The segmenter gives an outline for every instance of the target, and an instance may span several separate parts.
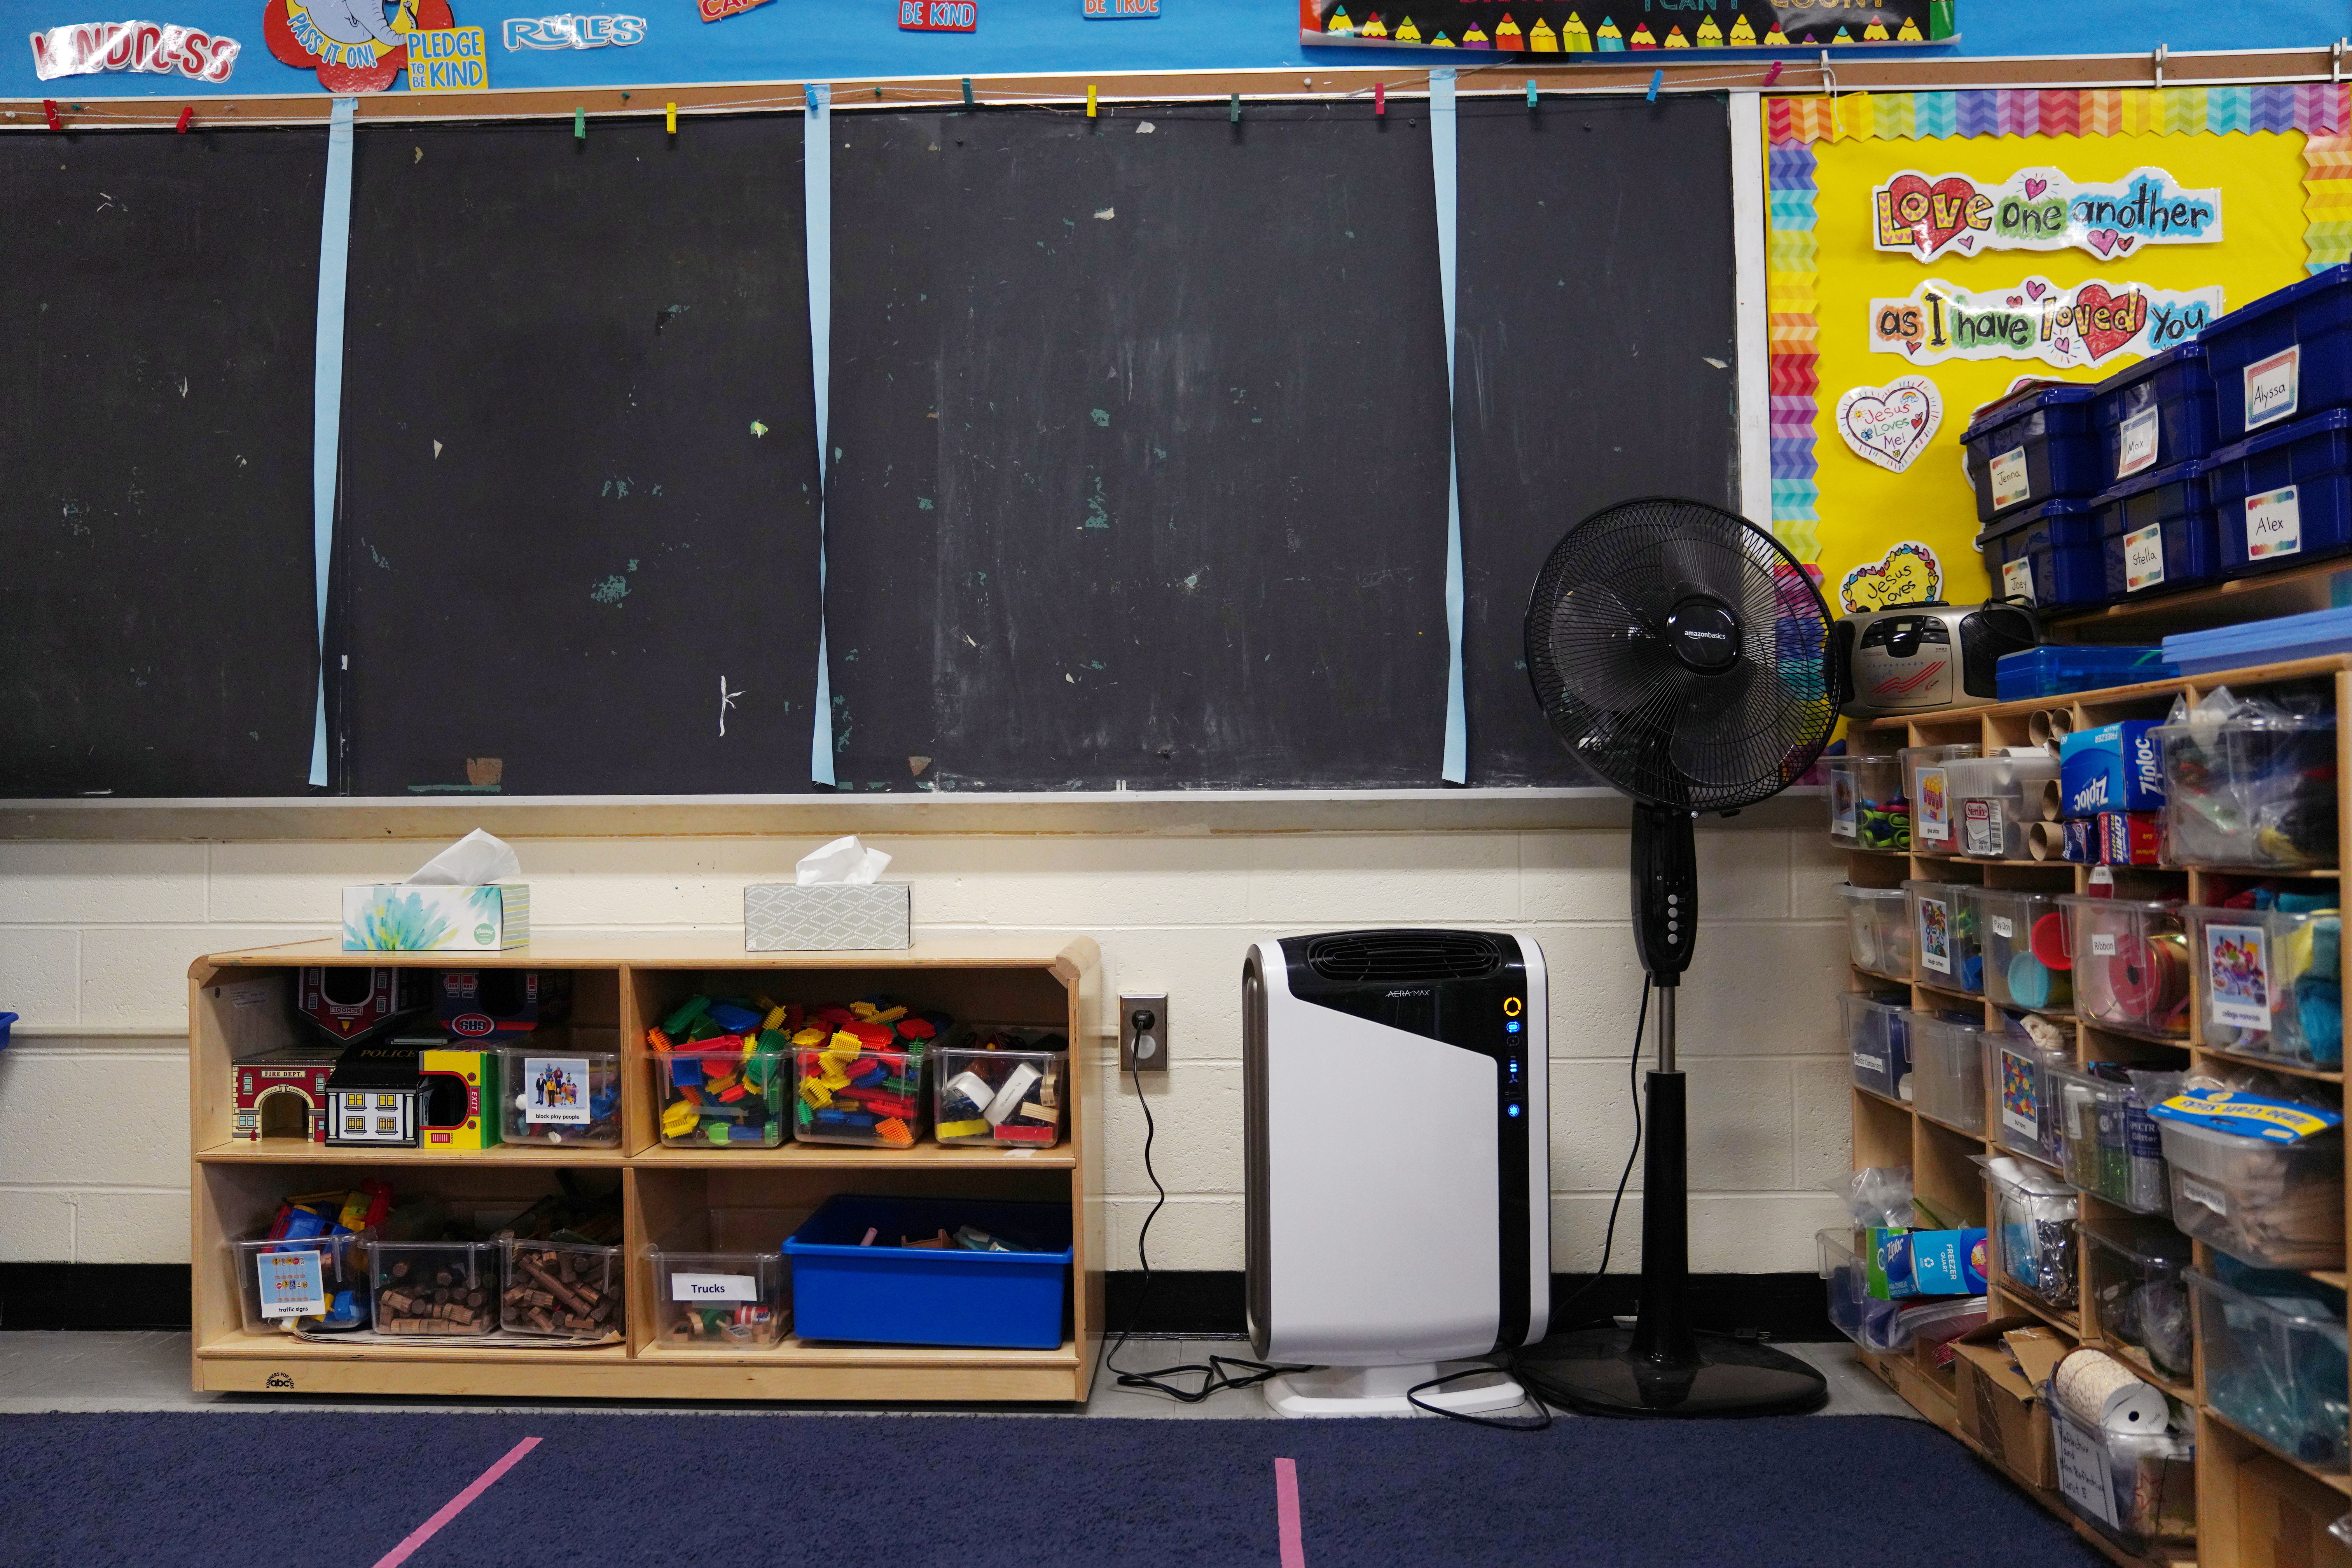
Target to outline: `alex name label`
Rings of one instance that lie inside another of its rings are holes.
[[[2245,501],[2245,531],[2247,557],[2253,561],[2297,553],[2301,548],[2298,487],[2292,486],[2248,497]]]

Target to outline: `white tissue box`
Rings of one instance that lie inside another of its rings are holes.
[[[905,883],[833,884],[749,884],[745,890],[746,950],[751,952],[902,950],[910,946],[910,887]]]
[[[525,946],[530,942],[530,888],[520,881],[467,886],[424,886],[402,884],[345,887],[342,890],[342,947],[347,951],[436,951],[489,952]]]

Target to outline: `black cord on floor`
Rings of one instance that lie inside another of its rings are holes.
[[[1157,1176],[1150,1159],[1157,1129],[1137,1070],[1131,1066],[1131,1076],[1148,1129],[1142,1154],[1145,1172],[1159,1194],[1139,1234],[1139,1258],[1143,1277],[1129,1322],[1104,1362],[1119,1387],[1148,1389],[1189,1404],[1201,1403],[1218,1392],[1255,1386],[1280,1373],[1312,1370],[1306,1367],[1263,1363],[1248,1360],[1212,1355],[1206,1363],[1181,1363],[1142,1372],[1123,1372],[1116,1365],[1144,1311],[1152,1278],[1148,1255],[1149,1229],[1166,1202],[1166,1191]],[[1200,1373],[1201,1386],[1191,1390],[1167,1380],[1176,1375]],[[1244,1369],[1238,1377],[1230,1369]]]

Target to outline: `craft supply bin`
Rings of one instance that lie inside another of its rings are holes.
[[[897,1149],[911,1149],[919,1140],[928,1123],[924,1089],[925,1055],[917,1051],[861,1047],[856,1055],[826,1046],[797,1047],[794,1052],[794,1136],[801,1142]]]
[[[1863,1232],[1850,1228],[1831,1228],[1817,1232],[1818,1273],[1826,1283],[1828,1313],[1832,1324],[1860,1347],[1874,1352],[1902,1352],[1924,1343],[1941,1343],[1958,1336],[1985,1319],[1988,1306],[1986,1297],[1916,1298],[1901,1302],[1880,1300],[1869,1295],[1867,1269],[1861,1251],[1866,1241]]]
[[[782,1248],[784,1237],[807,1217],[807,1210],[738,1207],[705,1210],[690,1215],[647,1248],[654,1285],[655,1331],[657,1344],[764,1350],[779,1344],[793,1324],[790,1279]]]
[[[1899,758],[1890,752],[1866,755],[1851,754],[1824,758],[1830,809],[1830,832],[1832,842],[1844,847],[1885,851],[1906,850],[1911,847],[1910,818]]]
[[[1958,854],[1959,826],[1949,785],[1949,764],[1958,760],[1980,756],[1982,748],[1977,743],[1905,747],[1898,752],[1903,773],[1905,796],[1910,805],[1914,850],[1916,854],[1949,856]]]
[[[2077,1016],[2100,1027],[2161,1039],[2185,1038],[2189,1031],[2189,982],[2187,938],[2178,901],[2130,900],[2069,894],[2059,897],[2069,916]]]
[[[620,1110],[622,1057],[614,1051],[585,1051],[542,1046],[501,1047],[501,1082],[505,1098],[500,1139],[507,1143],[617,1149],[622,1141]]]
[[[658,1130],[664,1145],[688,1148],[772,1149],[785,1142],[787,1122],[783,1115],[785,1059],[781,1052],[678,1048],[650,1053]]]
[[[1982,888],[1971,889],[1964,900],[1971,906],[1982,954],[1985,996],[2000,1007],[2064,1012],[2073,1006],[2071,937],[2065,916],[2054,893]]]
[[[2162,752],[2165,778],[2164,858],[2168,864],[2294,869],[2333,862],[2336,848],[2335,721],[2331,716],[2166,723],[2152,731]]]
[[[2047,1384],[2041,1394],[2053,1423],[2053,1444],[2062,1457],[2062,1476],[2066,1475],[2065,1454],[2096,1457],[2080,1467],[2104,1476],[2105,1488],[2061,1491],[2068,1507],[2084,1521],[2130,1552],[2145,1553],[2162,1542],[2192,1540],[2197,1521],[2193,1437],[2171,1432],[2116,1434],[2082,1419],[2062,1404]]]
[[[2205,457],[2219,443],[2215,393],[2204,342],[2193,341],[2144,359],[2107,377],[2096,386],[2093,419],[2101,433],[2106,459],[2103,473],[2111,481],[2124,480],[2126,457],[2134,463],[2133,475]]]
[[[839,1195],[830,1198],[783,1244],[793,1269],[798,1335],[804,1340],[1012,1348],[1055,1346],[1062,1343],[1066,1280],[1071,1258],[1068,1209],[1055,1205],[955,1199]],[[970,1226],[1028,1250],[1003,1252],[904,1247],[893,1241],[957,1232]],[[872,1245],[860,1245],[869,1231],[876,1233]]]
[[[1985,1129],[1984,1028],[1979,1025],[1916,1013],[1903,1023],[1911,1055],[1910,1097],[1917,1111],[1943,1123],[1979,1136]]]
[[[1063,1090],[1068,1068],[1067,1051],[942,1047],[932,1068],[935,1138],[942,1145],[1052,1147],[1058,1142],[1062,1121]]]
[[[2203,1365],[2205,1402],[2220,1415],[2305,1465],[2340,1474],[2347,1471],[2352,1430],[2347,1430],[2347,1383],[2352,1383],[2341,1294],[2298,1277],[2242,1273],[2237,1287],[2193,1269],[2186,1273],[2195,1301],[2198,1344]]]
[[[2158,1123],[2171,1178],[2173,1220],[2181,1231],[2248,1263],[2273,1268],[2339,1269],[2345,1260],[2344,1155],[2341,1127],[2291,1142],[2280,1142],[2163,1119]]]
[[[2338,264],[2265,296],[2210,323],[2199,336],[2207,352],[2209,373],[2215,390],[2218,436],[2223,441],[2234,440],[2248,431],[2247,371],[2291,350],[2297,359],[2290,412],[2271,399],[2272,416],[2292,418],[2352,403],[2352,267]]]
[[[2297,912],[2187,906],[2182,912],[2189,923],[2190,956],[2200,1035],[2206,1045],[2229,1051],[2334,1069],[2342,1064],[2341,915],[2335,911]]]
[[[1886,978],[1908,982],[1912,972],[1912,928],[1905,889],[1845,887],[1840,889],[1847,914],[1850,957],[1853,966]]]
[[[2110,599],[2201,585],[2220,579],[2223,571],[2220,521],[2211,501],[2205,463],[2190,461],[2138,474],[2120,481],[2091,503],[2100,542],[2105,589]]]
[[[2257,433],[2215,452],[2208,461],[2208,489],[2217,520],[2222,564],[2227,576],[2263,573],[2338,553],[2352,546],[2352,412],[2338,408]]]
[[[2002,1287],[2025,1292],[2056,1311],[2073,1313],[2078,1300],[2079,1254],[2076,1227],[2080,1202],[2073,1189],[2061,1180],[2029,1164],[2018,1166],[2016,1175],[2004,1175],[1989,1157],[1974,1156],[1984,1167],[1991,1196],[1988,1229],[1995,1268]]]
[[[2189,1289],[2184,1274],[2192,1258],[2190,1240],[2164,1221],[2140,1217],[2080,1221],[2085,1271],[2102,1335],[2137,1351],[2158,1374],[2180,1383],[2189,1380],[2192,1369],[2192,1326]]]
[[[373,1327],[376,1333],[431,1336],[485,1336],[499,1328],[499,1245],[491,1242],[377,1242],[370,1247]]]
[[[578,1342],[593,1342],[619,1339],[625,1331],[625,1250],[622,1246],[509,1237],[500,1240],[501,1288],[499,1316],[506,1331]]]
[[[2081,498],[2052,498],[1987,526],[1977,541],[1996,592],[2028,595],[2036,606],[2045,610],[2089,607],[2104,602],[2106,596],[2104,559],[2088,491]]]
[[[1986,1032],[1988,1114],[1997,1142],[2005,1148],[2055,1167],[2063,1163],[2063,1120],[2053,1073],[2073,1064],[2070,1052],[2043,1048],[2023,1036]]]
[[[1968,475],[1976,491],[1979,521],[1989,522],[2053,497],[2090,495],[2104,488],[2107,473],[2103,441],[2095,423],[2095,387],[2069,384],[2044,387],[2001,401],[1970,424],[1961,436]]]
[[[1906,1081],[1912,1071],[1908,1030],[1913,1016],[1903,1004],[1850,993],[1839,997],[1849,1049],[1853,1080],[1858,1086],[1891,1099],[1907,1099]]]
[[[249,1332],[340,1332],[366,1327],[371,1296],[365,1245],[358,1236],[340,1235],[293,1240],[251,1240],[230,1243],[246,1331]],[[265,1255],[315,1255],[323,1314],[289,1314],[265,1302],[260,1273]]]
[[[2042,786],[2059,777],[2059,761],[2043,752],[2027,755],[1989,755],[1948,763],[1948,785],[1960,853],[1970,858],[2021,860],[2029,858],[2028,837],[2030,823],[2040,819]]]
[[[2116,1083],[2068,1066],[2051,1069],[2061,1114],[2063,1172],[2074,1187],[2138,1214],[2164,1214],[2169,1205],[2169,1192],[2158,1123],[2147,1114],[2137,1089],[2126,1083]]]
[[[1910,879],[1905,884],[1907,911],[1912,928],[1912,950],[1918,983],[1948,990],[1976,993],[1981,989],[1982,960],[1972,920],[1962,902],[1968,885]]]

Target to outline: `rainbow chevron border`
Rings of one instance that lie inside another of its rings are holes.
[[[1818,289],[1814,142],[1844,139],[1911,140],[2070,134],[2210,134],[2297,131],[2305,133],[2307,266],[2312,271],[2352,259],[2352,87],[2326,84],[2125,89],[2008,89],[1767,98],[1768,182],[1768,294],[1773,531],[1801,563],[1819,560],[1816,471]]]

